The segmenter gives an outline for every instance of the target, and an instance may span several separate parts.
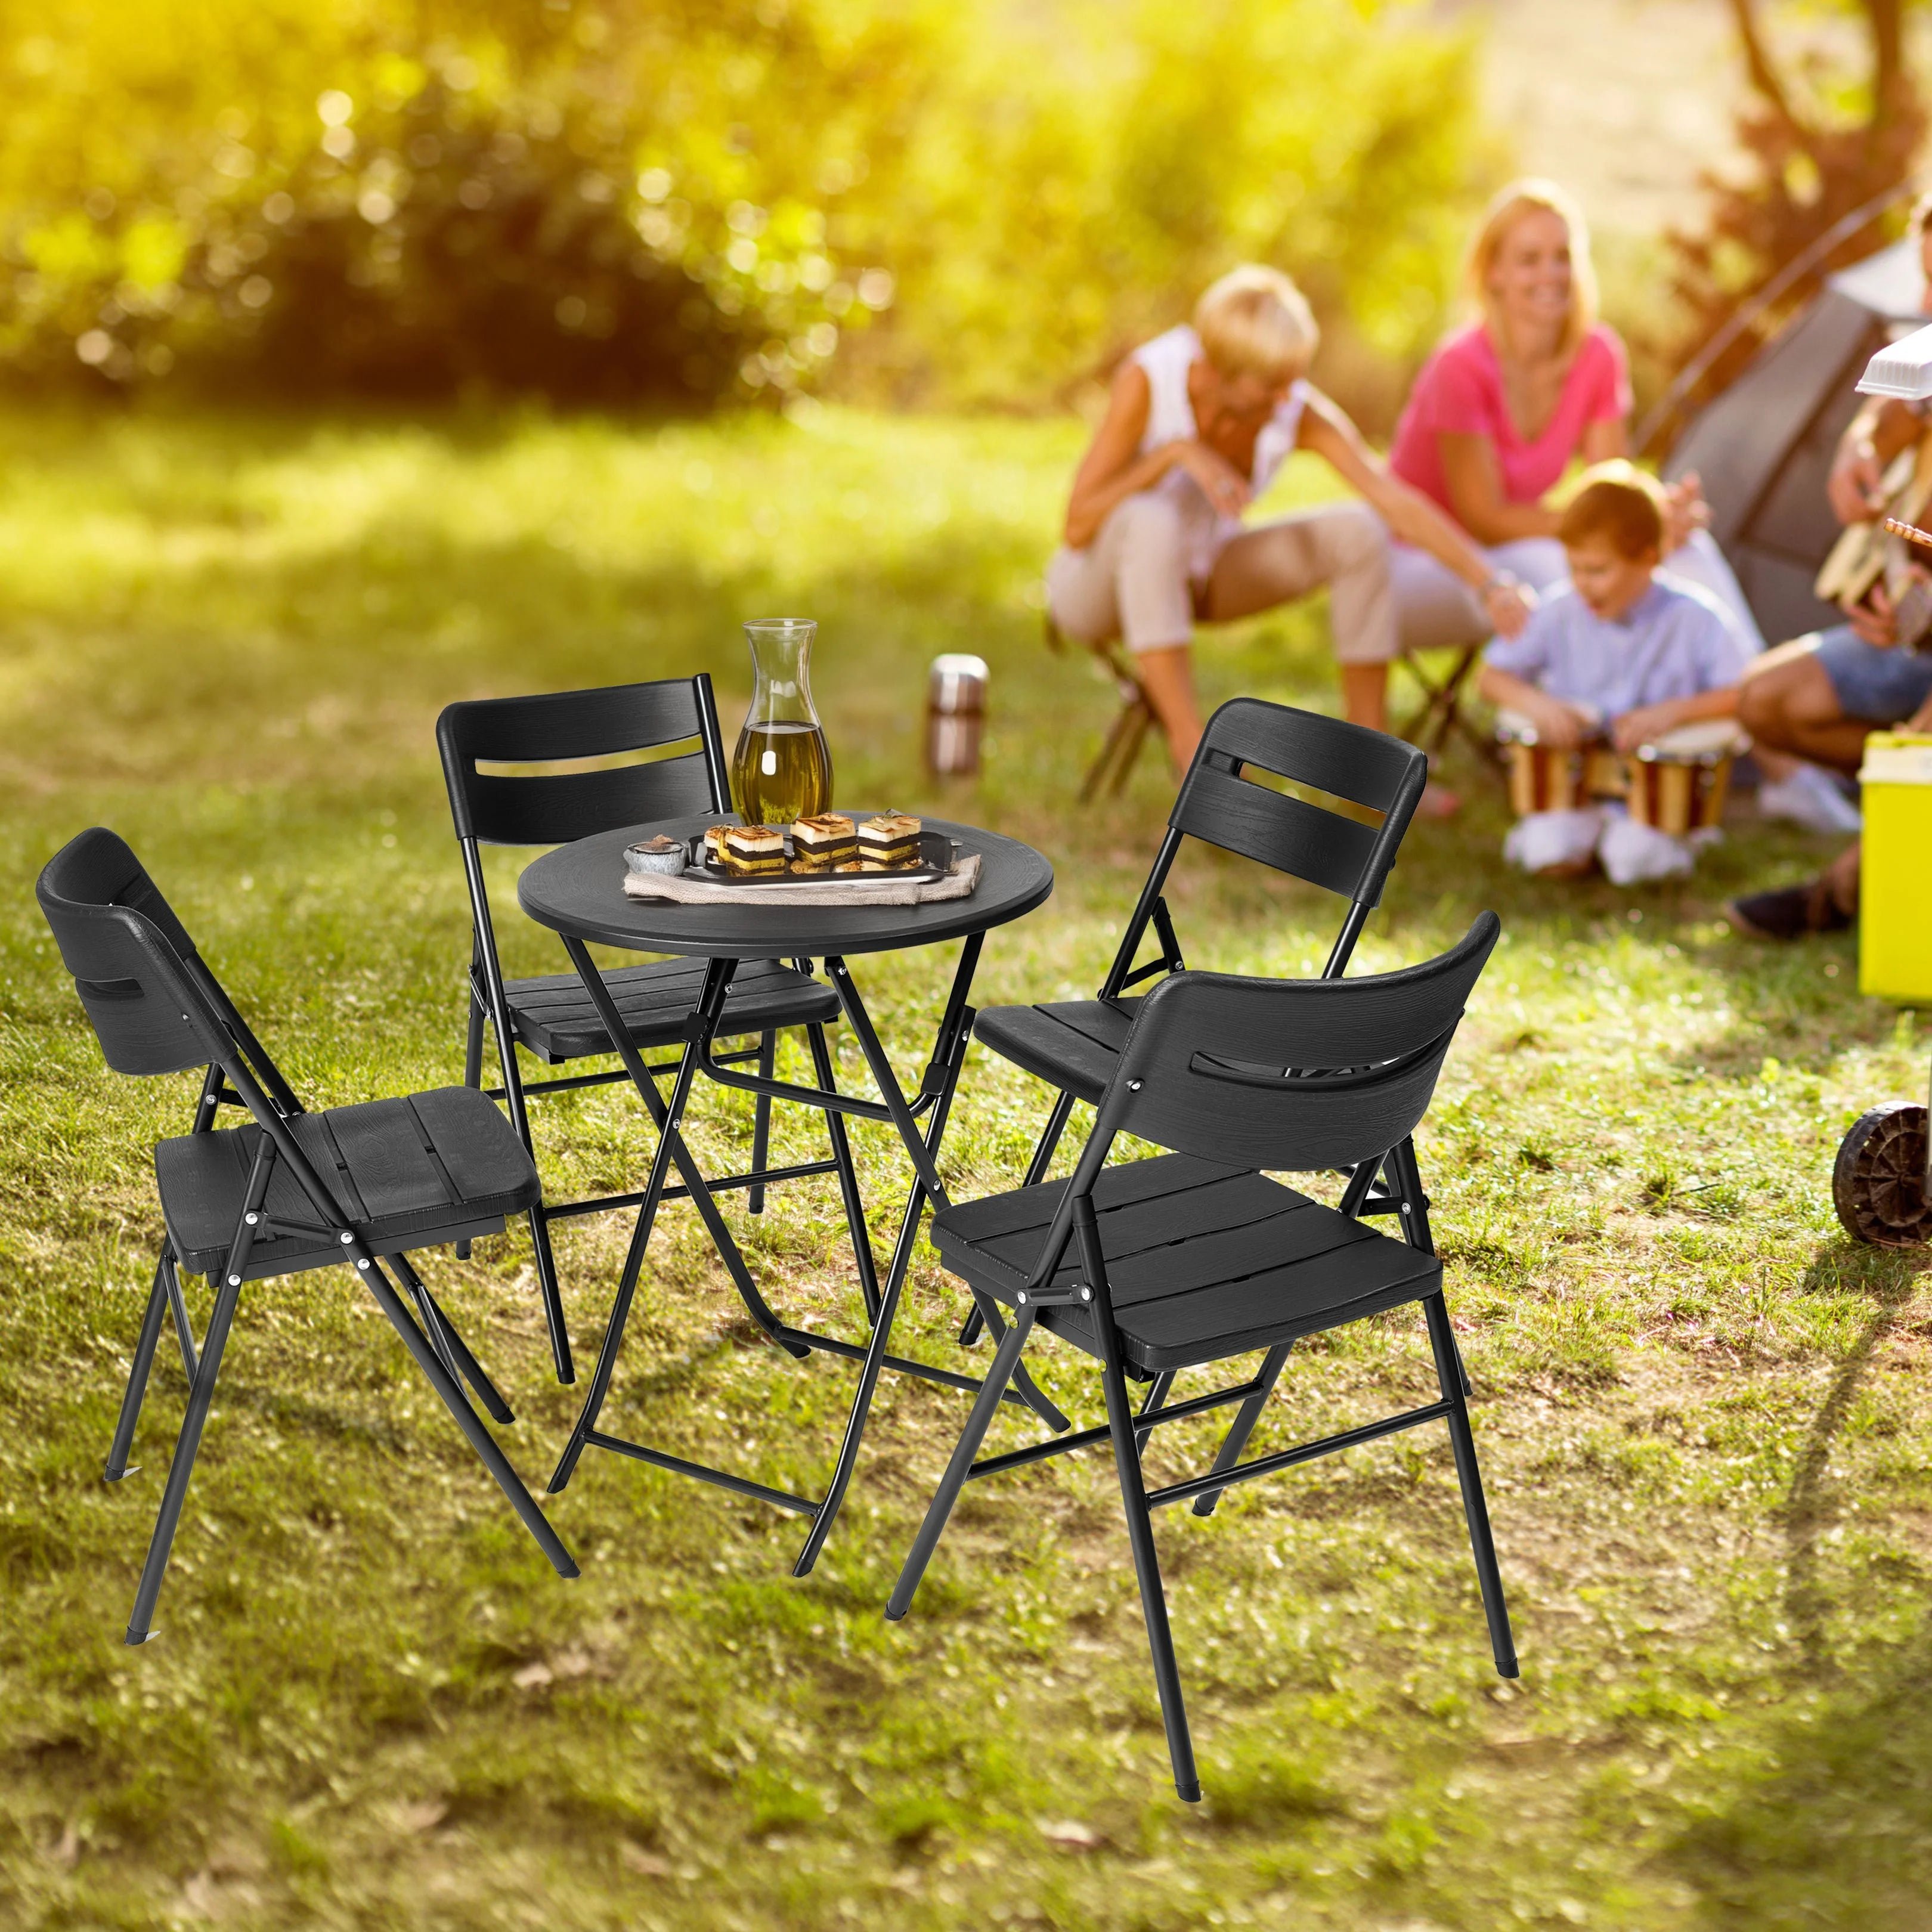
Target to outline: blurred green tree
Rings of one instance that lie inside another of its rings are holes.
[[[1196,288],[1235,259],[1270,258],[1301,274],[1325,317],[1378,354],[1412,356],[1437,325],[1468,198],[1482,185],[1464,40],[1423,27],[1413,8],[1314,0],[993,0],[976,13],[917,0],[352,0],[325,9],[310,0],[89,0],[57,13],[0,0],[0,61],[16,107],[0,158],[0,365],[22,377],[131,386],[160,378],[290,395],[535,392],[576,402],[698,401],[820,384],[836,355],[848,389],[908,399],[1034,403],[1096,370],[1132,334],[1182,311]]]

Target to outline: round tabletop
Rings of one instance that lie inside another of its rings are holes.
[[[518,885],[518,901],[528,916],[566,936],[631,950],[735,958],[842,956],[912,947],[980,932],[1021,916],[1043,903],[1053,890],[1053,872],[1046,857],[1022,842],[979,828],[932,818],[923,820],[927,830],[946,835],[982,860],[980,884],[968,898],[920,905],[858,906],[757,905],[757,887],[746,888],[742,902],[694,904],[629,898],[623,891],[625,847],[656,832],[687,838],[715,824],[740,822],[730,814],[690,816],[597,834],[548,853],[524,870]]]

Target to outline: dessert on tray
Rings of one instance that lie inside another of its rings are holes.
[[[788,867],[782,835],[776,828],[760,826],[723,827],[719,844],[719,859],[724,868],[735,876],[755,877],[784,873]]]
[[[862,821],[856,828],[857,856],[862,866],[868,870],[896,870],[916,866],[921,862],[922,821],[916,817],[902,813],[887,813]]]
[[[856,837],[853,820],[844,814],[830,812],[797,820],[790,829],[794,871],[820,871],[857,858]]]

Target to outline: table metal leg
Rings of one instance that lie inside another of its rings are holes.
[[[645,1252],[671,1164],[681,1146],[677,1132],[696,1069],[698,1037],[716,1026],[722,1010],[734,962],[725,960],[710,962],[668,1102],[653,1108],[659,1135],[643,1203],[638,1211],[600,1354],[582,1411],[549,1485],[550,1493],[558,1493],[568,1484],[608,1395]],[[586,986],[602,989],[602,982],[580,942],[566,940]],[[710,1196],[693,1168],[687,1174],[694,1203],[707,1203]],[[655,1102],[655,1089],[640,1065],[633,1075],[640,1090]],[[614,1010],[605,1017],[614,1040],[628,1042]]]
[[[574,938],[565,938],[566,950],[660,1136],[668,1141],[670,1156],[711,1239],[754,1321],[800,1359],[808,1352],[778,1337],[780,1322],[761,1294],[706,1184],[671,1120],[673,1111],[659,1096],[654,1082],[584,944]],[[688,1087],[700,1052],[707,1049],[722,1007],[700,1028],[704,996],[688,1024],[690,1030],[676,1078]],[[732,960],[712,961],[705,985],[708,992],[714,975],[722,974],[716,997],[722,1002],[737,962]],[[646,1208],[654,1215],[657,1203],[648,1193],[639,1213],[640,1226]]]

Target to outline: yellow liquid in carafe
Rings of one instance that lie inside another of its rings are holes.
[[[731,776],[733,798],[737,811],[746,824],[788,827],[797,818],[814,816],[829,809],[832,801],[832,765],[824,731],[818,726],[795,722],[744,727],[733,755]]]

